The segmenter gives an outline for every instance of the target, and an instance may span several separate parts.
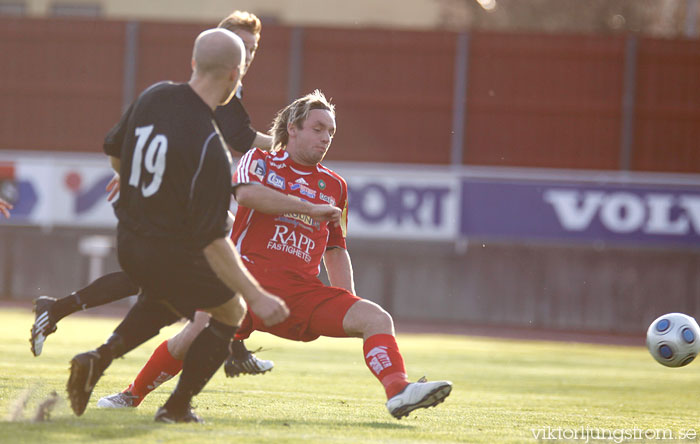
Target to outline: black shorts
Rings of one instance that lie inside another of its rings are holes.
[[[143,298],[162,301],[182,317],[193,318],[195,310],[217,307],[234,297],[235,293],[220,280],[209,265],[202,251],[192,251],[185,248],[176,241],[165,239],[143,237],[121,227],[118,231],[118,256],[121,267],[137,285],[141,286]]]

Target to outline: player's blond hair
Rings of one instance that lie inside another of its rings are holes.
[[[298,128],[302,128],[303,122],[308,118],[310,111],[315,109],[328,110],[335,118],[335,108],[320,90],[316,90],[311,93],[299,98],[277,113],[272,125],[270,132],[273,138],[272,145],[272,151],[279,151],[287,146],[289,139],[288,126],[290,123],[294,125]]]
[[[218,27],[226,29],[233,32],[237,30],[242,30],[247,31],[255,35],[260,35],[262,27],[260,19],[255,14],[245,11],[237,10],[233,12],[219,23]]]

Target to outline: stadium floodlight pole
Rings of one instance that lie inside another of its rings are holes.
[[[465,32],[458,33],[455,55],[454,84],[453,95],[451,152],[451,166],[461,166],[463,162],[464,139],[465,135],[466,117],[466,109],[468,74],[469,48],[469,35]]]
[[[632,154],[634,139],[634,118],[637,62],[637,37],[631,35],[627,37],[625,49],[622,106],[622,118],[620,144],[620,155],[619,166],[620,170],[627,171],[631,169]]]
[[[138,59],[140,23],[136,21],[130,21],[126,23],[125,34],[124,65],[123,73],[122,98],[122,112],[124,112],[134,100],[136,96],[136,81],[138,66]]]
[[[299,27],[294,27],[291,31],[290,42],[289,63],[288,86],[288,102],[292,102],[299,96],[301,92],[303,61],[303,43],[304,41],[303,28]]]
[[[685,36],[689,38],[698,38],[698,14],[699,10],[698,5],[698,0],[686,0],[685,32]]]

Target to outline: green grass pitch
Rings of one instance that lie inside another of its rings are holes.
[[[398,338],[412,380],[425,374],[430,379],[449,379],[455,384],[450,398],[435,408],[416,411],[399,422],[386,413],[383,389],[363,364],[360,339],[323,339],[307,344],[287,341],[256,332],[247,343],[252,347],[262,346],[261,358],[275,360],[276,367],[270,374],[227,379],[220,370],[194,402],[207,424],[168,425],[153,423],[153,415],[175,385],[172,380],[151,394],[139,408],[128,411],[96,409],[97,398],[125,388],[158,343],[180,327],[167,327],[160,336],[113,363],[95,389],[85,415],[74,417],[64,397],[69,361],[74,354],[94,348],[106,340],[119,319],[76,316],[61,321],[58,331],[47,339],[42,356],[34,359],[29,349],[28,332],[34,317],[28,310],[12,309],[0,311],[2,329],[0,369],[0,442],[73,443],[81,442],[148,443],[205,443],[252,442],[355,443],[456,442],[480,443],[577,442],[591,442],[655,442],[660,438],[672,438],[680,442],[695,442],[700,431],[700,364],[671,370],[655,363],[644,348],[555,342],[510,340],[442,335],[412,335],[399,333]],[[30,421],[38,405],[54,389],[62,398],[47,423]],[[9,420],[23,394],[29,396],[22,418]]]

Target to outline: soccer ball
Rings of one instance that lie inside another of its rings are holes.
[[[681,313],[670,313],[661,316],[652,322],[648,329],[646,342],[649,352],[660,364],[670,367],[681,367],[691,363],[700,351],[700,328],[694,318]]]

